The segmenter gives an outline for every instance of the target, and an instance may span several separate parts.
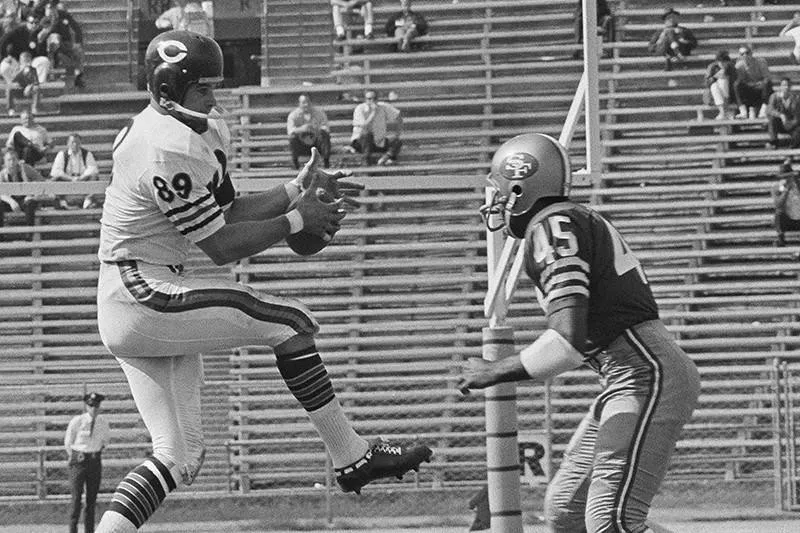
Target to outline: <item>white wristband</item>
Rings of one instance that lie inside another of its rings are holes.
[[[290,226],[290,234],[294,234],[299,232],[303,229],[304,225],[303,219],[301,215],[297,209],[293,209],[285,214]]]
[[[301,189],[293,180],[284,184],[285,191],[290,201],[290,203],[295,201],[299,197],[301,193]]]

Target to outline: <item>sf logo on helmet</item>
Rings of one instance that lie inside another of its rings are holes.
[[[538,170],[539,166],[539,162],[531,154],[524,152],[516,152],[505,159],[501,168],[501,173],[504,178],[510,180],[521,180],[527,178]]]
[[[157,49],[159,55],[164,62],[172,64],[173,63],[177,63],[184,59],[188,55],[188,50],[185,44],[176,40],[167,40],[159,43]]]

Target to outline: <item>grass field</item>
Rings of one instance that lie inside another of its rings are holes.
[[[364,497],[337,495],[332,502],[332,521],[326,518],[324,500],[301,494],[277,497],[258,495],[231,497],[217,494],[191,498],[175,496],[168,499],[141,531],[156,533],[175,533],[316,531],[337,532],[354,531],[384,533],[416,531],[427,533],[466,532],[474,516],[466,504],[472,491],[456,491],[395,494],[365,491]],[[674,533],[800,533],[800,513],[783,513],[773,507],[771,482],[731,482],[709,481],[705,482],[667,482],[654,503],[651,518]],[[0,533],[48,533],[64,530],[69,507],[67,501],[62,499],[40,502],[0,502]],[[541,491],[525,491],[523,503],[526,533],[546,532],[541,523]],[[98,519],[106,504],[105,500],[98,504]]]

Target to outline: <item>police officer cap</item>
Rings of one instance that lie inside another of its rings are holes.
[[[86,404],[90,406],[98,406],[105,398],[105,396],[96,392],[92,392],[84,395],[83,399]]]

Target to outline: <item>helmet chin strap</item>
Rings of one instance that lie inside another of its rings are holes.
[[[214,107],[208,114],[191,110],[173,101],[163,97],[160,98],[159,105],[166,110],[176,112],[195,118],[210,120],[220,120],[224,118],[223,114]]]
[[[515,204],[518,198],[517,194],[510,191],[508,199],[505,204],[503,208],[503,212],[505,221],[505,227],[508,228],[511,226],[511,221],[512,211]]]

